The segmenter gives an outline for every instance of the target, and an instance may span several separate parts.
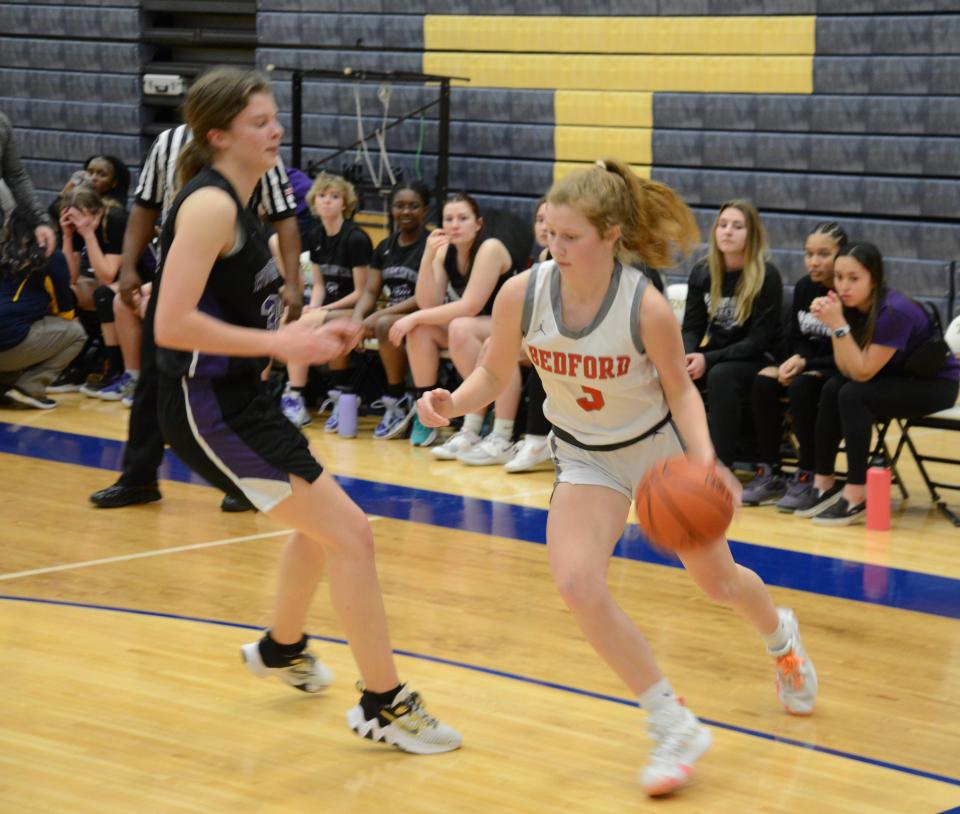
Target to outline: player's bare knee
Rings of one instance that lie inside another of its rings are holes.
[[[373,558],[374,540],[370,523],[364,513],[359,508],[348,516],[344,518],[342,523],[338,523],[338,535],[352,556]]]
[[[719,604],[728,606],[736,604],[742,592],[742,581],[738,578],[736,579],[712,580],[707,583],[700,586],[704,593],[713,601]]]
[[[449,323],[448,330],[448,340],[451,351],[472,341],[474,334],[473,322],[472,318],[459,317],[454,319]]]
[[[587,611],[607,601],[608,593],[604,580],[587,573],[571,571],[554,571],[554,578],[555,584],[560,595],[564,602],[571,611]]]

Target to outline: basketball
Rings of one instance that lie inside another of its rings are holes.
[[[707,544],[723,536],[731,521],[734,510],[734,502],[731,494],[714,467],[691,462],[685,455],[676,455],[658,461],[645,475],[637,490],[636,499],[636,510],[638,522],[646,537],[659,548],[669,551],[680,552]]]

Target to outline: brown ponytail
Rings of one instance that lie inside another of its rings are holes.
[[[214,151],[206,138],[211,129],[228,129],[232,121],[247,106],[250,96],[256,93],[272,93],[270,81],[259,72],[230,67],[220,67],[205,73],[192,86],[188,92],[183,108],[183,116],[192,133],[193,139],[181,149],[177,162],[177,189],[181,188],[214,158]]]
[[[603,235],[616,225],[621,228],[621,237],[615,249],[618,259],[628,264],[640,261],[654,269],[671,267],[676,264],[679,254],[686,255],[699,240],[699,231],[693,214],[677,193],[665,185],[638,177],[627,164],[617,159],[608,158],[589,168],[573,172],[555,183],[546,197],[550,205],[568,204],[583,215]]]

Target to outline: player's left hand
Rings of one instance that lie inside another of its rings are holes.
[[[405,316],[398,320],[391,326],[388,334],[390,342],[396,347],[400,347],[405,337],[417,324],[416,314],[414,313]]]
[[[705,355],[701,353],[690,353],[685,355],[685,360],[687,371],[692,380],[696,381],[704,375],[706,371]]]

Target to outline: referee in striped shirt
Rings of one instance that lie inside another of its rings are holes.
[[[121,476],[114,484],[91,494],[90,501],[99,508],[115,508],[159,501],[161,497],[157,482],[157,471],[162,461],[165,446],[158,424],[156,353],[153,330],[158,280],[156,280],[143,322],[141,370],[131,410]],[[119,282],[119,294],[125,303],[132,306],[141,284],[136,263],[154,236],[156,227],[164,218],[175,198],[176,163],[181,149],[193,136],[185,124],[160,133],[153,144],[140,175],[124,237]],[[299,276],[300,235],[296,218],[296,202],[282,162],[278,159],[277,166],[264,175],[249,204],[254,210],[262,203],[277,235],[286,276],[283,296],[289,320],[298,319],[302,308],[301,282]],[[225,511],[244,511],[254,509],[241,492],[225,494],[221,507]]]

